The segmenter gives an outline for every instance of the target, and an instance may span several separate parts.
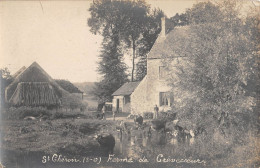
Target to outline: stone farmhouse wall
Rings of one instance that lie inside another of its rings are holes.
[[[130,112],[130,102],[126,103],[125,104],[124,97],[125,96],[114,96],[112,102],[112,111],[116,111],[117,109],[116,110],[117,106],[117,98],[119,101],[119,112]]]
[[[134,114],[141,114],[147,110],[147,98],[146,94],[147,90],[146,87],[147,89],[147,75],[141,82],[135,90],[131,95],[131,113]]]
[[[163,66],[161,62],[161,59],[148,59],[147,66],[147,74],[146,76],[132,94],[131,97],[131,113],[136,114],[141,114],[145,112],[153,112],[154,107],[155,105],[159,106],[160,102],[160,92],[165,92],[170,91],[170,87],[168,87],[165,79],[159,79],[159,68]],[[165,107],[159,107],[160,111],[164,111]]]

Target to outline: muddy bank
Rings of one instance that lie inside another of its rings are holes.
[[[65,155],[66,156],[73,156],[77,157],[82,156],[104,156],[103,152],[96,140],[94,136],[102,130],[107,129],[112,129],[113,125],[113,121],[107,121],[88,119],[59,119],[55,120],[48,120],[44,121],[36,120],[6,120],[1,123],[1,149],[3,157],[2,160],[6,166],[10,164],[13,166],[22,165],[30,164],[39,163],[43,155],[51,155],[56,153]]]

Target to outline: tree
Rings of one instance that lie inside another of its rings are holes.
[[[69,92],[70,93],[82,93],[78,88],[73,85],[70,81],[62,79],[55,79],[55,83],[56,81],[59,85],[60,86],[65,90]]]
[[[192,8],[186,10],[185,15],[184,13],[185,17],[186,23],[191,24],[210,23],[214,22],[219,21],[222,19],[223,19],[223,11],[221,11],[220,6],[216,5],[209,1],[207,2],[203,2],[195,4]]]
[[[163,11],[159,9],[154,9],[148,16],[144,31],[143,31],[140,39],[137,44],[138,48],[137,56],[139,59],[139,60],[136,66],[136,79],[137,81],[141,81],[147,73],[147,55],[151,49],[158,36],[161,31],[161,19],[164,15]]]
[[[0,83],[1,89],[0,93],[2,104],[3,105],[5,106],[4,99],[5,101],[5,89],[13,80],[12,75],[11,77],[9,69],[5,67],[5,68],[0,69]]]
[[[167,26],[169,30],[167,31],[170,31],[174,29],[174,27],[179,26],[184,26],[189,24],[188,15],[187,13],[181,13],[183,14],[176,13],[175,16],[172,17],[168,19],[168,26]]]
[[[207,5],[199,3],[186,12],[193,13],[190,25],[188,29],[189,36],[182,38],[177,37],[171,41],[172,47],[172,54],[182,56],[186,56],[181,59],[181,63],[177,64],[173,67],[169,60],[165,58],[164,62],[167,67],[173,71],[176,75],[171,78],[169,82],[173,89],[176,99],[175,108],[181,111],[179,115],[180,119],[190,121],[192,127],[202,127],[206,128],[208,133],[213,133],[217,130],[223,133],[224,136],[232,136],[238,141],[241,137],[241,133],[249,131],[250,120],[254,118],[252,110],[255,105],[255,99],[245,94],[246,93],[245,86],[251,78],[257,71],[257,54],[259,43],[253,40],[255,28],[250,26],[239,17],[239,12],[236,7],[237,5],[235,1],[226,1],[218,5]],[[211,16],[213,10],[219,14],[215,18]],[[200,18],[202,13],[207,19]]]
[[[129,6],[125,12],[124,12],[126,20],[126,21],[123,27],[122,34],[123,35],[122,38],[125,42],[127,48],[131,48],[132,50],[132,64],[131,81],[134,81],[134,73],[135,67],[136,51],[137,45],[140,39],[142,32],[146,29],[144,29],[147,23],[147,15],[149,11],[149,8],[144,1],[129,1],[128,0]]]
[[[175,28],[173,27],[179,26],[183,26],[193,24],[198,24],[214,22],[217,20],[219,20],[223,17],[219,7],[211,2],[209,1],[207,2],[203,2],[195,4],[194,4],[192,8],[187,9],[185,13],[180,14],[178,13],[174,16],[170,18],[169,19],[169,30],[171,30]]]
[[[102,75],[102,80],[98,83],[96,83],[96,87],[93,90],[94,95],[98,98],[100,104],[107,102],[112,100],[112,93],[114,92],[121,86],[126,82],[128,81],[127,76],[126,72],[125,74],[126,69],[126,65],[122,62],[122,55],[119,48],[120,44],[118,35],[111,34],[111,37],[104,39],[103,44],[102,42],[103,48],[101,52],[99,65],[98,70],[98,72]]]
[[[91,27],[91,31],[96,34],[97,33],[101,34],[104,37],[106,37],[112,29],[118,36],[120,40],[125,43],[121,43],[121,47],[126,54],[131,48],[132,52],[132,64],[131,81],[134,81],[135,67],[135,60],[139,54],[136,52],[146,47],[150,49],[151,45],[146,46],[147,42],[143,43],[144,42],[143,37],[147,36],[147,40],[151,40],[148,33],[154,33],[157,38],[159,26],[157,25],[158,21],[158,17],[156,18],[152,17],[154,13],[149,16],[150,8],[143,0],[136,1],[132,1],[128,0],[122,1],[117,0],[113,1],[101,0],[94,1],[89,10],[91,13],[91,17],[88,21],[89,26]],[[157,14],[161,14],[163,12],[157,12]],[[156,38],[150,42],[153,43]],[[146,48],[142,51],[147,50]]]

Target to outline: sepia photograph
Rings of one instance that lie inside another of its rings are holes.
[[[260,41],[260,0],[51,0],[0,0],[0,168],[260,168],[260,159],[259,71]]]

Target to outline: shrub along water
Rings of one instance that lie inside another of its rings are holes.
[[[9,119],[23,119],[28,116],[36,117],[48,116],[48,117],[52,115],[50,111],[45,107],[31,107],[24,106],[20,107],[12,107],[7,110],[6,111],[3,116],[4,118]]]

